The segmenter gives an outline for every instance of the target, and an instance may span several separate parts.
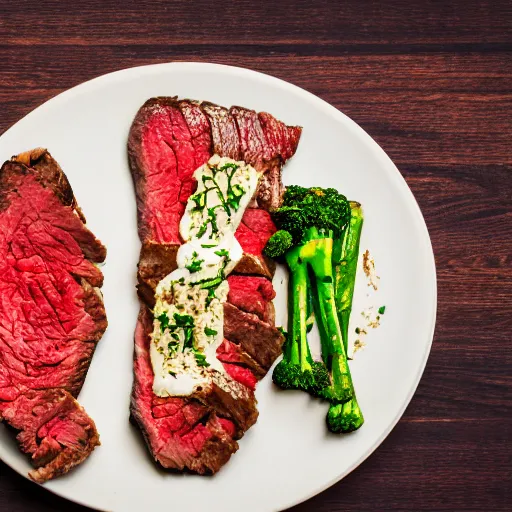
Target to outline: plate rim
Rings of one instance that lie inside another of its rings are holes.
[[[383,164],[390,178],[399,184],[414,213],[416,227],[421,235],[421,239],[425,245],[423,254],[429,261],[431,279],[430,283],[433,303],[428,336],[428,342],[425,346],[420,366],[414,381],[396,416],[371,446],[342,473],[311,492],[287,503],[285,509],[289,508],[304,502],[321,493],[339,482],[361,465],[386,439],[402,417],[415,394],[424,372],[432,347],[435,331],[438,301],[437,288],[437,274],[433,246],[425,220],[415,196],[398,168],[380,145],[355,121],[325,100],[305,89],[280,78],[249,68],[205,61],[173,60],[175,61],[129,67],[103,74],[78,84],[57,94],[36,107],[18,120],[1,134],[0,138],[4,137],[20,123],[38,112],[43,112],[59,102],[63,102],[100,87],[105,83],[120,82],[132,75],[149,74],[155,70],[173,70],[178,72],[198,69],[231,73],[247,76],[288,89],[292,89],[295,93],[343,123],[345,127],[354,131],[368,146]],[[27,474],[22,474],[5,460],[0,445],[0,460],[25,479],[66,500],[91,508],[91,506],[79,499],[71,498],[51,488],[32,481]],[[106,509],[95,509],[101,511],[106,511]]]

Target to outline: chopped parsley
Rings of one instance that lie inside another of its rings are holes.
[[[204,333],[208,336],[214,336],[218,334],[218,331],[210,328],[209,327],[205,327],[204,329]]]
[[[201,367],[208,367],[210,366],[206,359],[206,358],[205,354],[198,350],[193,348],[194,356],[195,354],[196,363]]]
[[[160,323],[160,327],[162,334],[169,326],[169,319],[166,313],[165,312],[163,313],[157,317],[157,319]]]
[[[239,166],[237,164],[231,163],[227,162],[229,163],[225,163],[220,169],[219,167],[219,171],[225,171],[229,169],[233,169],[234,171],[238,170]]]
[[[220,249],[222,250],[214,251],[216,252],[214,253],[220,257],[226,257],[226,259],[229,255],[229,251],[225,249]]]
[[[178,313],[174,313],[174,320],[176,324],[176,327],[180,328],[189,327],[194,327],[194,318],[190,315],[182,315]]]
[[[195,250],[192,254],[192,258],[189,264],[184,267],[187,269],[192,273],[200,271],[204,262],[204,259],[198,259],[198,254]]]
[[[385,305],[381,306],[378,310],[379,314],[384,314],[386,309],[386,306]]]
[[[208,293],[207,297],[205,301],[205,306],[208,308],[212,301],[215,297],[216,292],[216,288],[214,287],[208,289]]]

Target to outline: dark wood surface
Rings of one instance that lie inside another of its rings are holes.
[[[373,456],[339,484],[292,510],[296,511],[433,511],[448,510],[503,511],[512,509],[511,407],[512,285],[512,3],[505,1],[356,1],[303,0],[214,2],[210,1],[50,1],[0,0],[0,133],[49,98],[81,82],[110,71],[138,65],[179,60],[208,61],[247,67],[274,75],[309,90],[343,111],[373,136],[399,167],[420,204],[433,242],[438,274],[438,319],[432,353],[418,390],[401,421]],[[12,512],[86,511],[33,485],[0,463],[0,510]]]

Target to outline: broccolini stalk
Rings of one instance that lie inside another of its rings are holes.
[[[289,346],[288,359],[294,364],[299,364],[302,371],[311,371],[311,365],[309,362],[311,358],[309,347],[307,341],[307,298],[308,294],[307,285],[307,267],[299,258],[300,249],[295,248],[286,253],[286,260],[290,269],[289,297],[290,297],[291,314],[289,318],[289,330],[288,334],[290,341]]]
[[[310,240],[302,246],[299,257],[311,267],[311,278],[314,291],[313,296],[315,306],[318,312],[315,316],[318,321],[322,348],[322,357],[331,375],[331,385],[322,391],[322,396],[335,404],[347,402],[353,397],[354,393],[351,377],[345,350],[343,345],[340,325],[336,308],[332,264],[333,234],[331,230],[322,230],[312,227],[307,230],[304,238]]]
[[[351,312],[359,251],[359,247],[363,221],[363,215],[360,203],[350,201],[351,213],[351,217],[349,225],[342,239],[337,240],[336,243],[340,246],[338,256],[333,250],[333,264],[335,268],[335,278],[336,302],[345,350],[347,353],[349,320]]]
[[[351,212],[351,219],[343,238],[336,241],[337,251],[333,250],[333,263],[335,267],[335,279],[336,301],[339,320],[341,325],[344,347],[347,353],[348,339],[348,328],[352,305],[353,295],[356,276],[360,240],[363,222],[363,215],[361,205],[356,202],[350,202]],[[329,430],[335,433],[348,433],[356,430],[364,424],[364,418],[355,395],[350,401],[341,405],[337,404],[331,404],[327,417],[327,423]]]
[[[308,274],[307,299],[307,310],[306,327],[308,334],[313,327],[315,319],[314,311],[313,296],[312,287],[310,281]]]
[[[289,250],[285,256],[290,271],[289,288],[289,321],[287,338],[284,350],[283,358],[274,369],[273,376],[274,383],[283,389],[299,389],[307,392],[317,397],[323,388],[329,385],[329,377],[325,366],[321,363],[313,361],[307,339],[308,323],[308,307],[309,285],[307,264],[300,258],[300,248],[296,247]]]

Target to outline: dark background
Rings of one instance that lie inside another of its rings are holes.
[[[292,510],[296,511],[438,511],[443,510],[510,511],[512,496],[511,459],[512,231],[511,213],[512,195],[512,3],[505,1],[439,1],[415,0],[390,2],[309,0],[241,0],[234,2],[197,1],[48,1],[0,0],[0,133],[46,100],[70,87],[107,72],[133,66],[177,60],[215,62],[247,67],[273,75],[309,90],[343,111],[374,137],[401,170],[421,206],[432,239],[437,265],[439,295],[436,334],[427,368],[415,396],[401,421],[373,456],[338,485]],[[0,462],[0,511],[87,512],[33,485]]]

